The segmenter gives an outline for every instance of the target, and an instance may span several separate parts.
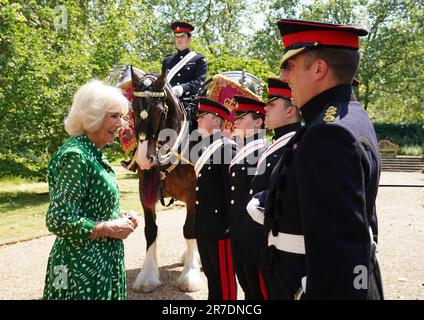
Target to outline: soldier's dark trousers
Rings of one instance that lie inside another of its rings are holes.
[[[262,275],[259,270],[258,266],[254,264],[247,260],[245,256],[243,255],[239,244],[239,240],[233,238],[231,241],[232,246],[233,260],[235,269],[237,276],[238,281],[243,290],[245,294],[245,300],[267,300],[268,296],[264,279]]]
[[[233,265],[230,240],[229,239],[221,240],[216,240],[206,239],[197,239],[197,242],[200,256],[203,270],[207,278],[208,284],[208,300],[237,300],[237,287]]]

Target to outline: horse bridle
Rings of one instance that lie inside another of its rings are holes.
[[[160,132],[163,128],[164,124],[166,121],[168,112],[168,108],[165,102],[166,96],[165,90],[160,92],[146,91],[137,91],[133,92],[133,97],[147,98],[147,105],[144,109],[141,98],[139,102],[138,110],[141,110],[139,115],[140,121],[135,129],[136,134],[137,132],[137,137],[140,142],[144,142],[145,140],[154,139],[158,137]],[[157,128],[156,132],[153,132],[153,128],[151,128],[151,122],[147,122],[147,132],[139,133],[140,128],[144,121],[147,121],[149,116],[151,105],[150,98],[161,98],[162,100],[163,109],[161,110],[158,128]]]
[[[188,124],[186,118],[185,109],[180,109],[183,113],[184,117],[183,125],[177,138],[177,141],[175,145],[171,147],[166,145],[162,145],[163,141],[159,141],[159,135],[167,120],[168,112],[168,107],[165,102],[167,94],[165,89],[161,91],[134,91],[132,96],[142,98],[147,98],[147,105],[145,109],[143,107],[141,98],[139,102],[138,110],[141,110],[139,115],[140,117],[140,121],[135,129],[137,139],[141,142],[152,139],[156,139],[157,140],[155,148],[155,159],[157,159],[160,164],[166,161],[172,153],[181,160],[185,160],[185,162],[189,163],[191,162],[181,157],[186,151],[188,147],[188,143],[183,146],[183,150],[180,155],[176,150],[180,144],[181,137],[184,133],[184,130],[188,130]],[[151,106],[153,105],[149,100],[152,98],[158,98],[162,99],[162,105],[163,107],[160,114],[159,124],[156,132],[152,132],[151,123],[147,123],[147,132],[139,133],[140,127],[143,123],[143,121],[147,121],[149,116]],[[150,74],[149,77],[142,82],[147,87],[151,85],[153,77]],[[159,157],[159,151],[163,146],[168,152],[168,156]],[[166,170],[168,173],[175,168],[175,164]]]

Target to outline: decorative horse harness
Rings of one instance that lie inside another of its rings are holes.
[[[155,156],[158,162],[158,166],[160,170],[160,202],[165,206],[163,195],[163,182],[166,178],[176,167],[178,163],[177,160],[165,169],[163,167],[169,163],[170,158],[174,155],[180,160],[194,166],[194,164],[182,155],[186,153],[189,146],[189,142],[188,138],[183,146],[182,144],[184,137],[187,137],[189,125],[186,112],[177,98],[178,106],[183,115],[183,119],[181,127],[175,142],[171,147],[163,141],[159,140],[159,135],[165,124],[167,119],[169,108],[166,104],[167,93],[165,89],[161,91],[134,91],[132,96],[142,98],[147,98],[147,107],[142,109],[142,103],[140,98],[138,110],[142,110],[139,115],[141,119],[135,128],[136,138],[138,141],[138,147],[132,161],[136,161],[140,151],[140,144],[151,139],[156,139]],[[160,113],[159,124],[156,132],[153,132],[151,121],[148,121],[149,114],[152,103],[148,100],[151,98],[160,98],[162,101],[163,108]],[[147,128],[147,132],[139,133],[142,123],[145,123]],[[148,78],[144,80],[143,84],[147,87],[151,85],[152,80]],[[167,206],[169,206],[175,201],[172,198]],[[161,148],[166,154],[160,154]],[[177,152],[181,145],[181,153]]]

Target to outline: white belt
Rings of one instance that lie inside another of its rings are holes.
[[[284,233],[279,232],[277,236],[273,236],[272,231],[268,235],[268,246],[274,245],[278,250],[298,254],[305,254],[305,250],[304,237],[303,235],[296,235]]]

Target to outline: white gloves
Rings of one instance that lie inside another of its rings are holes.
[[[183,96],[182,95],[184,91],[182,86],[181,85],[177,85],[177,86],[172,87],[173,94],[177,97]]]
[[[252,198],[246,207],[246,209],[249,214],[254,221],[258,223],[263,225],[264,223],[264,208],[260,207],[261,204],[260,203],[259,199],[255,198]]]

